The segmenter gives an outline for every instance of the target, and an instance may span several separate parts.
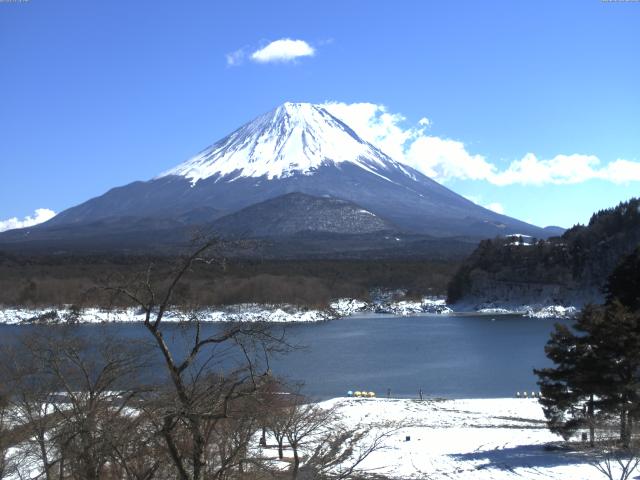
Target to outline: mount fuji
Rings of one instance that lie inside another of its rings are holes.
[[[134,243],[140,246],[159,241],[169,243],[184,238],[186,230],[196,227],[210,228],[222,235],[274,238],[315,232],[336,235],[369,235],[392,232],[412,236],[420,235],[436,239],[455,237],[476,241],[482,238],[519,233],[542,238],[549,236],[545,230],[481,207],[441,185],[416,170],[393,159],[372,144],[362,139],[353,129],[322,106],[305,103],[286,103],[244,125],[190,159],[148,181],[139,181],[112,189],[100,196],[68,209],[42,225],[0,234],[0,248],[10,244],[49,246],[57,248],[82,244],[86,247],[118,248]]]

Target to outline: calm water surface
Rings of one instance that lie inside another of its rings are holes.
[[[377,315],[358,315],[335,321],[313,324],[295,324],[286,327],[287,338],[291,343],[306,347],[273,360],[271,365],[274,372],[305,384],[304,391],[316,399],[343,395],[349,390],[368,390],[384,396],[389,388],[393,397],[415,397],[420,388],[429,396],[456,398],[495,397],[513,396],[516,391],[537,390],[532,368],[550,365],[544,354],[544,346],[557,319],[531,319],[515,315],[489,316],[453,316],[431,315],[400,317]],[[127,338],[146,338],[147,333],[140,324],[113,324],[108,326],[84,325],[75,327],[88,335],[103,334],[105,327],[110,334]],[[0,325],[0,338],[10,340],[17,333],[33,327]],[[167,330],[178,330],[178,326],[166,324]],[[219,328],[215,325],[207,325],[204,331]],[[177,341],[173,346],[177,351],[183,349]]]

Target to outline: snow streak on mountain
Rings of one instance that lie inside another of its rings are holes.
[[[323,165],[349,162],[388,180],[384,175],[384,169],[390,168],[401,169],[405,174],[412,176],[404,167],[361,138],[347,125],[320,106],[306,103],[285,103],[242,127],[203,151],[193,158],[164,173],[160,177],[175,175],[186,177],[193,183],[216,175],[229,182],[244,177],[265,177],[269,180],[288,177],[298,173],[310,175]]]

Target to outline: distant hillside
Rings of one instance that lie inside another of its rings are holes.
[[[561,236],[544,240],[511,237],[482,241],[454,276],[448,287],[448,300],[452,303],[484,303],[507,304],[542,303],[585,303],[589,301],[599,301],[603,298],[602,288],[606,279],[623,255],[631,253],[640,243],[640,199],[634,198],[615,207],[597,212],[591,218],[587,226],[577,225],[567,231]]]

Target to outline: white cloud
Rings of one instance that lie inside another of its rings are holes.
[[[245,48],[242,48],[229,53],[225,54],[227,66],[233,67],[234,66],[238,66],[245,62],[244,61],[246,54]]]
[[[256,62],[260,63],[279,62],[287,62],[292,61],[300,57],[309,56],[315,55],[315,49],[303,40],[293,40],[288,38],[284,38],[272,42],[262,48],[257,50],[251,54],[251,59]]]
[[[482,206],[485,208],[493,211],[500,214],[504,214],[505,210],[504,206],[498,202],[494,202],[484,205],[482,205],[482,197],[473,195],[463,195],[466,199],[472,201],[472,202]]]
[[[406,120],[401,114],[390,114],[384,106],[371,103],[358,103],[350,104],[335,102],[328,102],[323,105],[331,114],[342,120],[354,130],[363,139],[375,145],[388,155],[399,160],[403,159],[405,144],[417,133],[412,129],[405,129],[399,125]]]
[[[4,220],[0,220],[0,232],[13,229],[29,227],[49,220],[57,214],[53,211],[45,208],[40,208],[35,210],[35,214],[32,216],[27,216],[22,219],[15,217]]]
[[[420,118],[416,127],[404,127],[406,119],[402,114],[388,112],[385,106],[371,103],[350,103],[326,102],[325,108],[353,128],[356,133],[395,159],[441,182],[453,179],[470,180],[482,180],[501,186],[514,184],[529,185],[560,184],[574,184],[593,179],[600,179],[616,183],[626,183],[632,181],[640,181],[640,162],[623,159],[618,159],[605,165],[595,155],[575,154],[560,154],[548,159],[539,159],[534,153],[528,153],[521,158],[513,161],[505,168],[501,169],[481,154],[470,153],[463,142],[427,134],[426,130],[433,124],[427,117]]]
[[[598,166],[600,161],[596,156],[576,154],[568,155],[559,155],[547,160],[540,160],[532,153],[527,153],[523,158],[512,162],[506,170],[494,174],[487,178],[492,183],[499,185],[519,184],[526,185],[559,184],[565,184],[580,183],[593,178],[598,178]]]
[[[401,114],[389,113],[385,106],[371,103],[358,103],[350,104],[335,102],[328,102],[323,105],[329,112],[349,125],[359,135],[393,158],[416,169],[429,176],[441,180],[453,178],[484,179],[496,169],[480,155],[472,155],[467,152],[462,142],[438,137],[425,134],[425,130],[431,123],[425,116],[421,119],[418,127],[406,128],[402,125],[406,119]]]
[[[458,141],[434,136],[426,136],[421,134],[411,142],[405,150],[404,162],[429,176],[442,180],[446,180],[454,178],[460,179],[481,180],[491,177],[496,167],[485,160],[482,155],[470,154],[466,149],[463,143]]]
[[[611,162],[598,172],[599,173],[599,177],[616,183],[626,183],[632,181],[640,181],[640,162],[633,161],[622,159],[618,159],[612,162]]]
[[[504,214],[505,212],[503,205],[497,202],[495,202],[484,206],[484,208],[491,210],[499,214]]]

